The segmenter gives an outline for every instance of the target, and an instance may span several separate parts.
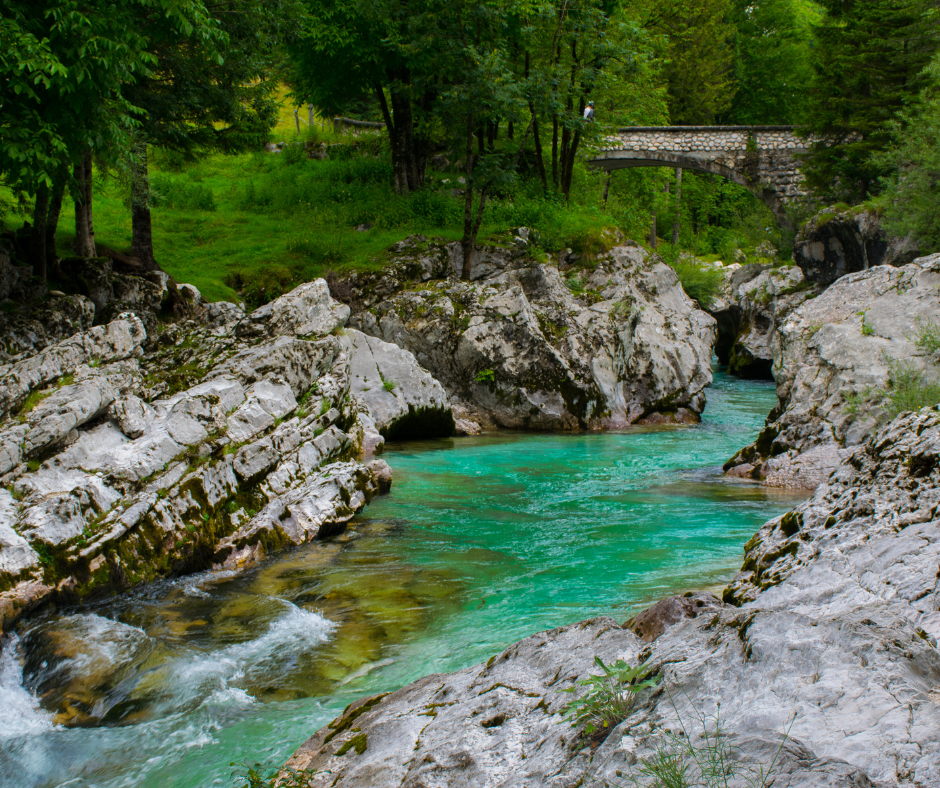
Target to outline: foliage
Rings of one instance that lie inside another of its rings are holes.
[[[647,10],[645,27],[661,35],[661,56],[665,62],[664,75],[668,88],[669,117],[672,123],[678,125],[708,125],[730,108],[735,89],[732,69],[733,51],[729,43],[733,29],[729,21],[733,0],[647,0],[644,6]]]
[[[881,423],[890,421],[905,411],[915,411],[925,407],[940,404],[940,369],[931,363],[921,366],[911,359],[904,360],[884,356],[889,373],[885,385],[866,387],[863,391],[846,397],[847,406],[846,410],[849,415],[870,417]]]
[[[704,308],[709,308],[721,289],[724,280],[724,276],[720,267],[700,260],[688,254],[677,253],[674,248],[667,246],[663,251],[663,256],[666,261],[675,271],[683,288],[688,296],[696,301]]]
[[[903,109],[916,99],[925,79],[924,71],[940,44],[940,16],[933,4],[917,0],[824,0],[826,15],[815,31],[818,47],[806,118],[806,133],[816,135],[805,170],[809,183],[819,194],[857,203],[880,189],[879,179],[891,174],[887,163],[875,155],[887,147],[896,123],[904,124]]]
[[[388,392],[392,392],[396,387],[396,383],[391,380],[384,380],[383,383],[383,389]]]
[[[664,730],[665,743],[656,750],[655,754],[640,765],[632,779],[635,785],[641,784],[640,778],[648,778],[641,783],[651,788],[727,788],[732,785],[741,785],[747,788],[770,788],[775,782],[774,773],[784,747],[789,738],[789,727],[769,764],[748,762],[743,759],[738,748],[734,746],[721,718],[720,703],[713,716],[695,714],[701,731],[696,738],[679,716],[681,732]]]
[[[299,770],[287,767],[282,767],[271,769],[265,769],[259,762],[252,765],[246,764],[240,764],[233,762],[231,766],[240,767],[233,775],[233,782],[234,788],[314,788],[314,780],[318,780],[316,784],[322,783],[318,778],[332,772],[321,770],[314,771],[306,769]]]
[[[885,180],[885,227],[890,233],[900,236],[912,235],[923,251],[940,250],[940,211],[937,207],[940,202],[940,145],[936,144],[940,136],[940,57],[937,57],[925,74],[928,82],[921,105],[902,114],[900,122],[894,126],[894,141],[882,155],[875,158],[875,163],[890,173]]]
[[[729,18],[732,25],[731,42],[734,55],[733,70],[735,89],[730,105],[720,116],[720,122],[731,124],[789,124],[803,117],[807,89],[812,75],[813,37],[807,14],[815,4],[797,3],[792,0],[733,0]]]
[[[138,123],[139,109],[125,97],[124,87],[149,74],[156,63],[137,22],[153,5],[147,0],[0,0],[0,31],[3,42],[0,55],[0,174],[9,185],[31,194],[63,180],[71,163],[87,148],[113,160],[127,147],[130,133]],[[162,5],[158,14],[176,34],[208,40],[212,29],[201,0],[180,0]]]
[[[922,353],[929,355],[933,355],[940,351],[940,324],[930,319],[924,319],[919,317],[915,319],[916,333],[913,339],[916,348]]]
[[[653,676],[648,663],[632,666],[620,659],[607,666],[600,657],[595,657],[595,664],[602,670],[601,674],[588,676],[572,687],[560,691],[570,693],[577,692],[579,687],[587,687],[587,692],[573,699],[567,705],[563,716],[571,718],[572,727],[584,728],[584,734],[589,736],[598,731],[611,729],[629,716],[635,704],[638,693],[645,689],[657,686],[659,680]]]
[[[476,373],[474,380],[477,382],[495,382],[495,373],[493,369],[484,369]]]

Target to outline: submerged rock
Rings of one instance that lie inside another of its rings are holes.
[[[483,247],[476,258],[469,283],[456,278],[461,265],[459,246],[413,238],[389,250],[392,264],[386,273],[352,280],[354,314],[350,323],[363,332],[406,349],[443,384],[465,421],[516,429],[566,429],[619,427],[646,420],[694,422],[704,406],[704,388],[711,382],[710,359],[715,323],[685,295],[673,270],[635,246],[620,246],[599,257],[591,267],[568,271],[567,283],[557,268],[529,249],[521,233],[509,247]]]
[[[744,571],[724,594],[725,603],[703,598],[699,614],[659,616],[662,602],[633,621],[662,620],[645,640],[608,618],[596,619],[531,636],[481,664],[452,674],[428,676],[396,692],[358,700],[297,750],[287,766],[306,770],[310,786],[557,786],[653,785],[645,764],[681,754],[684,740],[701,747],[718,726],[739,770],[728,785],[744,786],[741,767],[763,765],[775,785],[802,788],[825,786],[928,786],[937,783],[940,767],[938,688],[940,684],[940,602],[935,575],[940,553],[940,408],[901,416],[855,453],[809,503],[766,525],[748,546]],[[579,680],[598,671],[593,659],[646,663],[659,680],[657,688],[640,692],[624,721],[584,738],[561,714]]]
[[[758,479],[772,486],[816,488],[849,452],[866,440],[877,425],[877,411],[853,406],[853,399],[887,385],[892,363],[903,362],[923,367],[928,357],[916,347],[917,334],[932,324],[940,324],[940,255],[933,255],[900,268],[882,266],[843,277],[816,298],[806,301],[778,326],[773,336],[774,370],[779,402],[757,440],[726,463],[725,469],[737,476]]]
[[[310,282],[249,315],[232,305],[200,310],[201,319],[165,326],[151,339],[135,314],[89,330],[0,369],[0,407],[8,416],[0,422],[0,474],[7,489],[0,491],[0,632],[24,610],[44,600],[78,601],[93,593],[118,590],[158,577],[217,566],[239,568],[272,548],[304,542],[340,528],[377,493],[390,489],[391,473],[385,462],[358,463],[366,435],[378,423],[367,402],[357,398],[350,381],[351,343],[339,334],[350,310],[330,298],[325,281]],[[403,377],[400,412],[424,403],[454,426],[441,386],[396,347],[383,354],[377,343],[374,350]],[[402,415],[375,407],[385,428],[401,428]],[[148,340],[157,349],[144,353]]]

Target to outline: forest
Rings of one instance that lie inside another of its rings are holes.
[[[205,2],[2,0],[0,118],[0,220],[37,277],[57,279],[59,259],[114,252],[144,270],[165,269],[180,281],[191,281],[211,299],[239,297],[256,305],[324,272],[380,266],[384,247],[414,232],[457,240],[471,250],[476,239],[517,225],[531,226],[545,251],[590,251],[610,229],[655,246],[678,266],[685,251],[699,260],[787,259],[792,238],[748,190],[714,176],[688,172],[680,186],[669,169],[618,171],[608,183],[583,163],[611,131],[628,126],[793,124],[813,143],[804,169],[811,191],[803,203],[790,206],[795,227],[824,205],[873,206],[894,233],[917,236],[923,249],[940,243],[937,130],[940,119],[937,3],[926,0],[637,0],[504,0],[476,3],[304,0]],[[356,135],[333,128],[334,115],[385,125]],[[286,143],[280,156],[263,153],[265,143]],[[593,122],[583,115],[593,100]]]

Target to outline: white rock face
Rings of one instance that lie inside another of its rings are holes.
[[[810,502],[766,525],[747,546],[744,570],[723,596],[731,605],[712,600],[693,618],[663,620],[665,632],[649,644],[607,617],[533,635],[484,663],[450,675],[431,675],[394,693],[359,700],[297,750],[288,765],[314,772],[310,785],[349,788],[443,785],[458,788],[486,785],[608,788],[612,785],[653,785],[641,766],[671,747],[667,732],[684,730],[697,746],[717,713],[738,761],[769,766],[777,753],[772,785],[793,788],[896,786],[923,788],[937,784],[940,767],[940,650],[940,594],[935,573],[940,558],[940,407],[901,416],[855,452]],[[641,692],[631,715],[587,748],[561,713],[572,696],[561,692],[597,670],[593,658],[647,663],[660,680],[658,689]],[[744,788],[740,777],[728,784]]]
[[[865,441],[877,424],[872,416],[853,414],[848,398],[887,384],[891,359],[922,367],[927,360],[913,344],[921,325],[940,323],[940,255],[933,255],[899,268],[881,266],[841,277],[821,295],[802,304],[776,330],[773,341],[774,371],[780,405],[759,439],[726,463],[726,469],[737,475],[760,479],[769,485],[813,488],[827,477],[849,450]]]
[[[409,437],[421,437],[452,434],[454,421],[444,387],[419,365],[411,353],[395,345],[349,328],[345,336],[350,360],[351,391],[366,404],[377,431],[384,436],[405,434]]]
[[[143,328],[138,318],[119,319],[1,369],[0,407],[23,410],[0,422],[0,477],[16,494],[0,489],[0,618],[0,635],[22,611],[54,594],[73,601],[101,587],[115,590],[185,569],[246,565],[268,548],[302,542],[341,527],[377,493],[390,487],[388,467],[357,462],[372,416],[351,389],[346,339],[333,335],[349,311],[331,300],[324,281],[305,285],[246,317],[236,306],[199,310],[200,319],[162,327],[154,350],[142,355]],[[423,385],[439,393],[442,387],[424,373]],[[401,361],[400,374],[415,372]]]
[[[618,427],[641,421],[695,421],[704,406],[703,390],[711,381],[710,362],[715,320],[696,308],[682,290],[675,273],[637,247],[619,247],[604,255],[593,270],[570,271],[570,288],[554,265],[537,261],[524,246],[482,249],[469,283],[454,279],[457,248],[411,239],[391,251],[396,263],[379,277],[362,277],[354,282],[360,307],[350,322],[362,331],[413,352],[417,362],[443,383],[454,405],[462,408],[469,421],[515,429],[564,429]],[[414,279],[427,284],[415,288]]]
[[[285,336],[326,335],[344,326],[349,316],[349,307],[334,301],[324,280],[320,279],[300,286],[289,293],[259,308],[247,316],[238,327],[237,332],[240,336]]]
[[[715,350],[720,362],[727,365],[731,374],[750,379],[772,379],[773,351],[772,347],[774,334],[794,309],[808,299],[818,296],[822,288],[811,285],[796,266],[774,267],[766,265],[751,264],[729,266],[724,269],[724,283],[722,291],[708,311],[717,319],[718,337]]]

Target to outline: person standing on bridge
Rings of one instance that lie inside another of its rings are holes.
[[[583,118],[588,122],[594,122],[594,101],[589,101],[585,109]]]

